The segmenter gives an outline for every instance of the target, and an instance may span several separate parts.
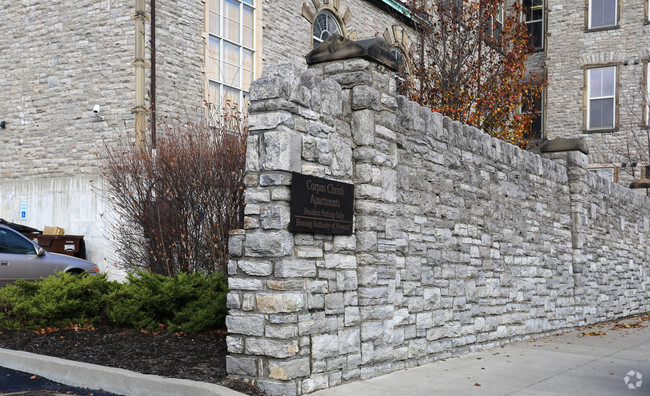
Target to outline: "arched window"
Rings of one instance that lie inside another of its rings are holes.
[[[315,48],[321,43],[332,35],[335,34],[343,35],[340,25],[337,19],[331,12],[323,10],[324,11],[319,12],[314,20],[313,25],[313,47]]]
[[[391,47],[391,53],[393,58],[397,63],[400,69],[404,66],[405,66],[406,58],[402,51],[396,46]]]

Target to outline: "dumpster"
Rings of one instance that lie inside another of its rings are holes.
[[[44,249],[49,252],[55,253],[59,253],[86,259],[85,244],[83,240],[84,236],[82,235],[53,235],[31,234],[25,233],[25,235]]]

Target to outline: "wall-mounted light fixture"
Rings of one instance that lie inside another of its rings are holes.
[[[1,121],[0,123],[0,127],[1,129],[5,129],[6,127],[6,121]]]
[[[100,115],[101,110],[101,106],[99,104],[95,104],[97,105],[94,105],[93,110],[94,115],[99,119],[103,121],[104,120],[104,116]]]

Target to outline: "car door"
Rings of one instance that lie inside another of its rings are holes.
[[[51,265],[45,257],[38,257],[35,246],[26,238],[14,231],[7,228],[0,228],[0,284],[6,284],[14,281],[18,279],[35,280],[43,276],[47,276],[52,274]]]

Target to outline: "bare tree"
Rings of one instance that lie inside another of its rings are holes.
[[[116,215],[112,221],[115,232],[115,246],[124,266],[128,269],[145,268],[155,273],[171,276],[180,272],[226,272],[229,230],[238,227],[243,208],[244,172],[248,129],[246,120],[229,102],[223,108],[217,125],[210,125],[207,121],[184,122],[180,119],[162,119],[158,127],[159,133],[155,151],[149,147],[144,154],[138,151],[129,138],[116,146],[107,144],[102,168],[106,186],[104,194],[111,204]]]

